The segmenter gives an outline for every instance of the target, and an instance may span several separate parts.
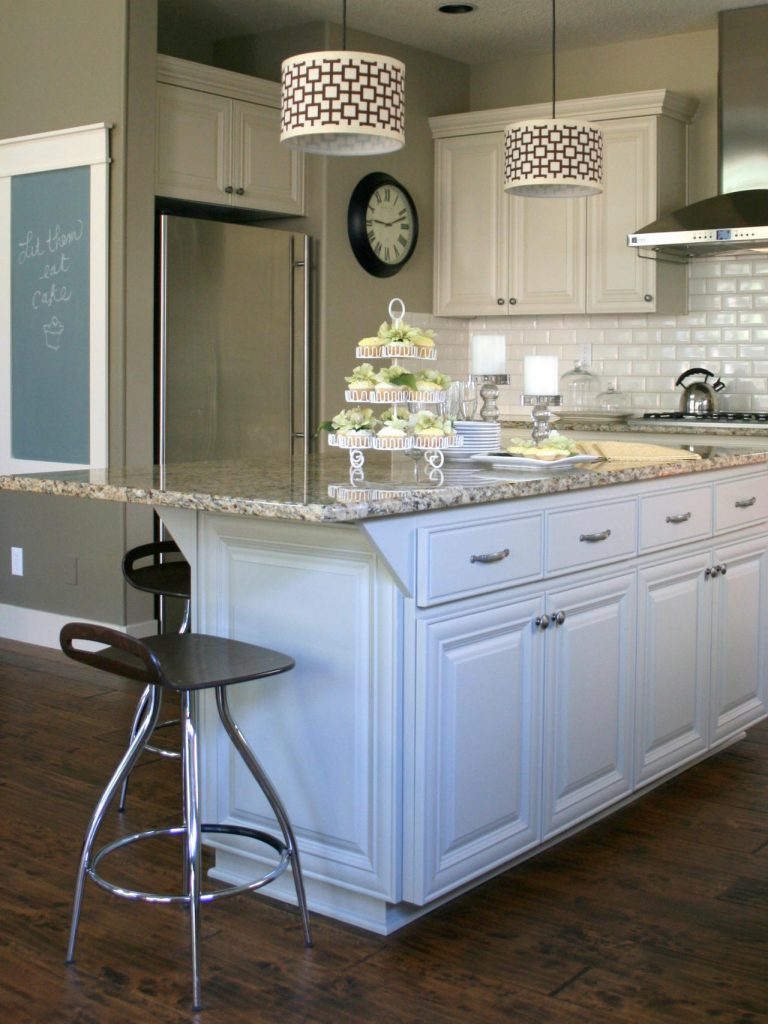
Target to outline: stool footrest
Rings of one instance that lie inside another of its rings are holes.
[[[87,875],[104,890],[123,898],[152,903],[189,905],[191,896],[181,893],[157,893],[137,890],[108,881],[98,873],[97,867],[104,858],[119,849],[139,841],[166,836],[182,836],[187,833],[184,825],[164,828],[147,830],[120,837],[99,849],[92,857],[86,868]],[[271,846],[280,856],[280,860],[272,869],[253,881],[216,890],[200,893],[200,903],[209,903],[219,899],[262,888],[280,876],[291,863],[291,852],[283,841],[266,832],[242,826],[203,823],[200,828],[201,834],[222,834],[242,836]]]

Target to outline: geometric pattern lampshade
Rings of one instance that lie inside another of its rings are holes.
[[[567,119],[553,118],[518,122],[508,125],[505,130],[504,161],[505,181],[503,190],[519,196],[542,197],[564,197],[592,195],[602,192],[603,164],[603,132],[591,124]]]
[[[281,125],[281,143],[307,152],[328,155],[349,155],[384,154],[401,148],[404,144],[404,88],[405,66],[400,60],[387,56],[343,50],[311,52],[290,57],[282,62]]]

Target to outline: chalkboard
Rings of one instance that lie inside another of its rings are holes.
[[[11,183],[11,452],[12,458],[87,464],[90,456],[90,217],[91,167],[83,166],[13,176]]]

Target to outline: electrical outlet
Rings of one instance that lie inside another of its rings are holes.
[[[588,366],[592,364],[592,343],[582,343],[580,350],[580,361],[582,365]]]
[[[11,547],[11,571],[12,575],[23,576],[24,572],[23,563],[23,548],[19,547]]]

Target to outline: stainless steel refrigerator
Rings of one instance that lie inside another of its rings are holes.
[[[160,466],[179,462],[242,459],[263,452],[286,457],[306,451],[310,438],[309,239],[306,235],[261,227],[164,214],[159,217],[159,261],[157,417],[157,455]]]

